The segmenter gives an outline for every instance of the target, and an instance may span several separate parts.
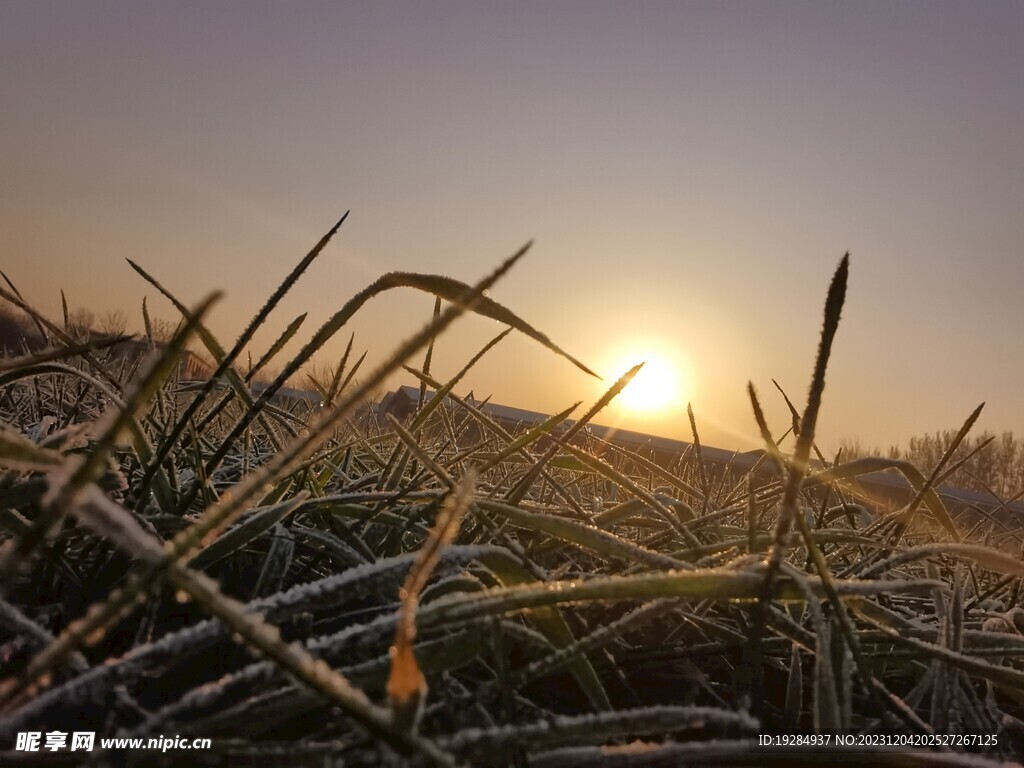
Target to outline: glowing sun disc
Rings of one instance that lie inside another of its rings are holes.
[[[632,410],[649,411],[665,408],[677,400],[680,395],[678,378],[675,369],[664,359],[656,357],[648,357],[644,365],[630,383],[623,389],[618,398],[622,405]]]

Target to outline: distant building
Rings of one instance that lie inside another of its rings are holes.
[[[315,412],[322,408],[324,404],[321,394],[317,391],[286,387],[280,387],[270,399],[271,403],[282,407],[303,409],[310,413]],[[270,385],[264,382],[252,381],[250,387],[252,393],[257,396],[262,395]]]

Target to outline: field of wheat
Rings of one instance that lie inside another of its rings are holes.
[[[786,764],[827,760],[874,765],[996,765],[1024,752],[1023,535],[977,510],[970,523],[933,491],[952,469],[951,451],[933,468],[884,459],[828,460],[815,447],[815,428],[846,290],[848,259],[843,259],[827,292],[820,345],[806,405],[781,432],[767,425],[752,385],[750,403],[766,449],[754,472],[713,474],[702,461],[696,414],[693,448],[667,465],[595,438],[587,428],[636,371],[611,384],[599,401],[567,409],[533,428],[511,433],[459,393],[464,375],[486,350],[468,350],[461,372],[431,371],[432,342],[464,313],[483,314],[587,371],[587,367],[485,292],[527,253],[526,247],[473,286],[438,275],[388,273],[349,300],[283,365],[278,354],[301,335],[302,317],[291,323],[260,359],[242,359],[252,338],[338,229],[336,225],[290,273],[229,349],[213,336],[203,320],[216,295],[188,308],[138,265],[140,276],[176,306],[183,320],[171,339],[134,366],[113,358],[111,341],[84,340],[35,311],[10,284],[0,297],[31,317],[47,348],[0,358],[0,749],[11,750],[18,732],[93,731],[104,736],[209,736],[209,751],[92,751],[90,764],[343,765],[645,766]],[[423,290],[437,297],[435,313],[375,370],[364,370],[350,349],[317,386],[324,407],[303,412],[274,402],[274,396],[372,297],[389,290]],[[882,469],[901,473],[916,492],[909,505],[888,514],[853,496],[849,480]],[[402,368],[424,386],[419,408],[403,420],[365,405]],[[209,379],[183,384],[176,365],[188,342],[199,346],[216,367]],[[759,736],[829,735],[829,745],[785,751],[758,746]],[[19,753],[20,763],[81,762],[81,753]],[[250,383],[273,360],[283,371],[257,397]],[[857,748],[835,744],[839,733],[856,737]],[[796,448],[778,449],[788,434]]]

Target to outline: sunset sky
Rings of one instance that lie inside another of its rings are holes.
[[[173,319],[173,309],[126,265],[136,259],[188,304],[223,288],[210,328],[228,345],[281,279],[346,209],[353,213],[252,346],[259,356],[294,316],[308,310],[303,342],[349,297],[387,270],[436,271],[473,283],[532,237],[532,252],[490,294],[606,377],[598,383],[523,336],[510,335],[483,360],[458,391],[551,413],[579,399],[589,404],[632,359],[655,359],[676,378],[675,402],[647,412],[620,405],[597,420],[673,437],[689,436],[685,402],[692,401],[704,443],[743,449],[759,444],[744,387],[753,381],[779,434],[789,422],[772,377],[802,406],[810,377],[828,282],[844,251],[851,251],[850,291],[835,346],[819,429],[822,447],[833,450],[845,436],[883,447],[925,432],[957,427],[980,401],[988,401],[979,428],[1024,432],[1024,3],[1016,2],[810,2],[205,3],[7,2],[0,5],[0,266],[30,302],[57,319],[63,287],[72,306],[125,310],[138,330],[143,295],[156,315]],[[350,325],[372,364],[429,318],[433,301],[427,295],[398,290],[369,304]],[[433,372],[446,378],[501,329],[493,321],[466,317],[438,343]],[[342,353],[349,329],[337,335],[322,363]]]

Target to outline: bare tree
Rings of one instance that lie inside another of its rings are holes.
[[[128,321],[126,313],[119,309],[107,311],[99,323],[99,330],[104,333],[110,335],[123,335],[127,328]]]
[[[67,320],[69,330],[75,332],[88,335],[92,330],[96,321],[95,315],[92,311],[82,307],[77,307],[69,312]]]
[[[946,484],[961,488],[983,492],[993,491],[1005,499],[1024,489],[1024,442],[1008,431],[996,436],[987,431],[973,436],[969,435],[960,443],[946,467],[958,464],[987,440],[992,441],[972,456],[945,480]],[[842,439],[843,462],[869,456],[908,460],[927,474],[934,468],[948,449],[956,435],[954,429],[912,437],[904,448],[893,445],[885,453],[879,448],[865,450],[857,439]]]
[[[26,344],[31,346],[33,340],[28,325],[21,316],[5,306],[0,306],[0,353],[17,354],[23,351]]]
[[[151,336],[153,341],[159,343],[166,343],[172,338],[177,329],[178,324],[168,320],[160,318],[153,318],[150,323]]]
[[[903,457],[903,452],[899,445],[892,445],[885,451],[881,448],[877,446],[866,448],[862,445],[859,438],[844,438],[840,440],[839,446],[842,452],[840,459],[841,463],[867,457],[882,457],[892,459],[899,459]]]

